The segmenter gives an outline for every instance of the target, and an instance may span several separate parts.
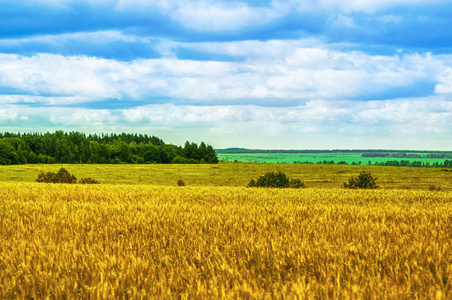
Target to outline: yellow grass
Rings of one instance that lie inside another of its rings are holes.
[[[73,299],[162,298],[252,298],[286,298],[379,299],[452,298],[452,199],[450,190],[441,191],[386,189],[360,191],[335,188],[281,189],[253,189],[242,187],[199,186],[101,185],[96,186],[3,182],[0,189],[0,299],[27,298]]]
[[[366,166],[336,165],[292,164],[266,164],[244,163],[222,163],[215,165],[177,165],[173,164],[163,165],[152,164],[148,165],[94,165],[90,164],[72,165],[47,165],[43,164],[33,165],[0,166],[0,182],[6,181],[25,182],[34,182],[40,172],[57,172],[62,166],[79,179],[90,176],[104,184],[162,185],[175,186],[177,180],[182,179],[189,186],[246,186],[250,180],[271,171],[281,171],[291,177],[305,181],[307,188],[335,188],[342,187],[349,177],[356,176],[363,171],[370,172],[378,178],[377,183],[382,189],[428,189],[432,187],[451,190],[452,186],[452,169]]]

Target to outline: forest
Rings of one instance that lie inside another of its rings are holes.
[[[34,163],[68,163],[119,164],[126,163],[131,164],[154,163],[205,163],[214,164],[219,162],[213,147],[202,142],[198,144],[187,141],[183,147],[165,143],[162,139],[144,134],[132,134],[128,133],[114,134],[87,135],[80,132],[71,132],[57,131],[53,133],[0,133],[0,165],[8,165]]]

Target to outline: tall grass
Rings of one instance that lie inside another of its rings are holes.
[[[297,190],[251,189],[243,187],[180,187],[132,185],[55,185],[32,183],[3,183],[0,192],[0,298],[69,299],[112,298],[289,298],[377,299],[448,298],[452,298],[452,199],[449,191],[405,190],[355,190],[314,188]]]

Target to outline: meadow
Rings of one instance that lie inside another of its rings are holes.
[[[116,299],[181,298],[222,299],[233,298],[256,299],[417,299],[446,299],[452,297],[452,193],[452,172],[438,169],[324,165],[221,163],[217,165],[62,165],[77,176],[90,176],[100,181],[101,185],[47,184],[33,182],[40,171],[57,171],[61,165],[27,165],[0,167],[0,298],[67,299]],[[306,181],[307,189],[274,189],[245,187],[249,180],[270,171],[279,171]],[[350,190],[341,188],[342,182],[364,170],[377,176],[380,188],[375,190]],[[183,179],[187,186],[176,187],[177,179]]]
[[[90,164],[35,164],[0,166],[0,182],[12,181],[17,182],[34,182],[40,172],[57,172],[62,166],[78,178],[89,177],[95,178],[103,184],[154,185],[175,186],[177,181],[181,179],[189,186],[246,186],[250,180],[271,171],[280,171],[291,177],[300,179],[305,182],[307,187],[312,188],[320,187],[325,188],[340,188],[351,176],[355,176],[364,170],[379,178],[377,182],[380,187],[386,189],[428,189],[434,187],[442,189],[452,189],[452,169],[367,166],[300,164],[283,164],[229,163],[225,162],[217,164],[199,164],[195,165],[173,164],[110,164],[106,165]]]

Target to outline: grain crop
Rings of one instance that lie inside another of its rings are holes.
[[[98,185],[94,186],[4,182],[0,189],[0,298],[55,299],[221,299],[235,298],[252,299],[402,299],[429,298],[444,299],[452,297],[452,199],[450,191],[407,190],[348,190],[339,188],[275,189],[238,187],[200,186]]]

